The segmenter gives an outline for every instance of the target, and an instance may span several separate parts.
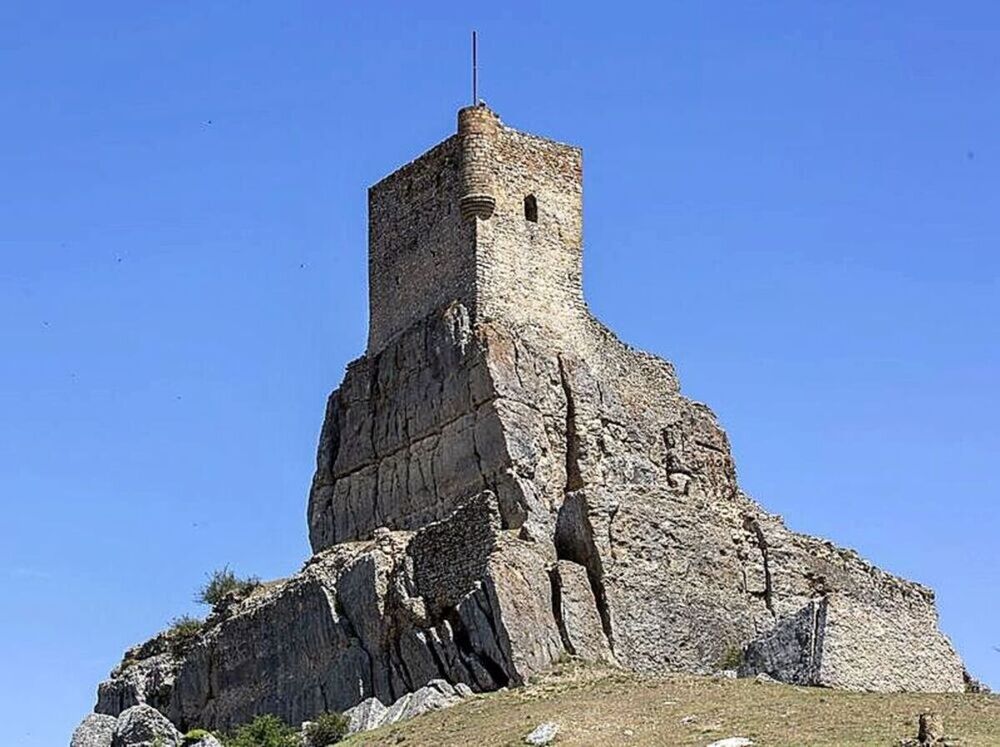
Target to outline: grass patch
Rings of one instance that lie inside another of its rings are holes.
[[[653,678],[587,664],[565,665],[523,687],[475,697],[449,708],[348,738],[343,744],[364,746],[473,744],[482,747],[522,744],[523,737],[540,724],[550,720],[560,724],[559,745],[700,746],[728,737],[743,736],[767,746],[891,745],[916,736],[918,715],[929,710],[942,715],[946,733],[968,747],[1000,745],[1000,696],[980,694],[888,694],[858,693],[757,682],[753,679],[730,679],[684,675]]]

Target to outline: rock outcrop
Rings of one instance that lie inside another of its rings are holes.
[[[529,272],[535,254],[512,254],[514,291],[500,293],[495,271],[503,241],[535,241],[542,254],[569,251],[578,239],[577,218],[547,213],[548,204],[531,194],[536,226],[514,226],[512,215],[532,174],[576,168],[579,160],[565,147],[502,128],[488,131],[496,140],[490,216],[459,216],[457,209],[429,231],[437,241],[473,242],[472,280],[455,283],[450,300],[413,319],[400,319],[391,309],[374,316],[369,352],[349,365],[342,385],[327,400],[307,521],[314,554],[298,574],[229,601],[212,612],[196,639],[180,647],[164,634],[133,650],[100,688],[96,711],[113,716],[138,706],[155,708],[179,728],[227,729],[264,712],[297,724],[328,710],[353,710],[359,724],[379,723],[436,682],[486,691],[522,682],[566,653],[650,673],[716,671],[733,651],[742,652],[742,671],[783,681],[864,690],[962,691],[964,667],[937,623],[932,591],[877,569],[853,552],[787,529],[779,517],[768,514],[738,487],[729,441],[709,408],[682,396],[671,364],[628,347],[584,310],[580,282],[567,253],[557,263]],[[387,225],[398,219],[401,231],[429,222],[434,210],[458,200],[461,141],[449,140],[373,189],[373,247],[392,247]],[[384,277],[403,259],[375,253],[373,298],[390,293]],[[580,196],[570,188],[551,210],[570,210]],[[550,301],[535,297],[515,310],[517,292],[534,289]],[[420,205],[417,224],[393,200]],[[426,301],[418,293],[400,296],[415,308]],[[562,171],[537,183],[561,185]]]
[[[148,705],[143,704],[130,707],[122,712],[117,719],[110,747],[181,747],[182,736],[169,720],[164,717],[159,711]]]
[[[96,713],[92,713],[85,717],[73,733],[70,743],[70,747],[111,747],[117,719],[112,716]]]
[[[376,698],[372,697],[345,711],[344,715],[349,718],[348,733],[352,734],[377,728],[411,718],[424,713],[449,707],[472,695],[471,689],[462,683],[455,687],[445,680],[434,679],[414,692],[405,694],[388,707]]]

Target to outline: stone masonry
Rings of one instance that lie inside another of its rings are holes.
[[[727,436],[707,406],[683,398],[671,364],[625,345],[589,314],[582,293],[582,153],[576,148],[509,129],[485,105],[460,110],[458,133],[370,188],[370,324],[367,353],[353,363],[327,403],[307,512],[313,556],[299,573],[218,605],[195,638],[180,644],[167,632],[132,650],[99,690],[96,712],[114,717],[139,704],[153,707],[179,728],[227,728],[268,711],[293,723],[376,699],[387,706],[435,681],[483,691],[520,683],[567,653],[648,673],[713,671],[739,651],[744,675],[763,673],[787,682],[874,691],[961,691],[963,664],[938,627],[933,591],[877,569],[849,550],[791,531],[740,490]]]

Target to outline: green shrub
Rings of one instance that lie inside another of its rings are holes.
[[[734,645],[730,645],[721,656],[718,663],[719,670],[737,670],[744,664],[744,657],[742,648]]]
[[[199,591],[195,601],[215,607],[229,595],[234,592],[237,597],[244,597],[260,584],[259,577],[251,576],[243,578],[237,576],[228,565],[209,574],[207,581]]]
[[[305,732],[307,747],[327,747],[340,741],[347,735],[349,724],[349,718],[337,712],[329,712],[321,715],[307,726]]]
[[[167,631],[167,635],[176,638],[188,638],[193,637],[200,633],[203,625],[203,621],[192,616],[187,615],[183,615],[173,619]]]
[[[264,714],[256,717],[250,722],[240,727],[224,738],[224,744],[228,747],[299,747],[298,733],[278,717],[270,714]]]
[[[203,628],[203,621],[188,615],[183,615],[173,619],[166,633],[171,653],[179,658],[186,654],[197,640]]]
[[[212,736],[212,733],[204,729],[197,728],[189,731],[183,736],[183,745],[192,745],[207,737]]]

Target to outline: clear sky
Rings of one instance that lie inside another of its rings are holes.
[[[453,132],[456,109],[468,102],[468,31],[481,31],[481,94],[510,125],[585,147],[585,287],[593,309],[625,340],[675,362],[686,394],[711,404],[732,438],[743,486],[795,529],[827,537],[937,591],[943,624],[973,673],[1000,687],[1000,480],[1000,251],[1000,6],[992,2],[796,2],[586,3],[64,2],[8,0],[0,5],[0,486],[3,540],[0,544],[0,716],[6,745],[63,745],[121,653],[183,613],[201,613],[192,596],[208,571],[224,564],[267,578],[290,574],[308,557],[305,506],[325,399],[364,344],[366,324],[366,186]]]

